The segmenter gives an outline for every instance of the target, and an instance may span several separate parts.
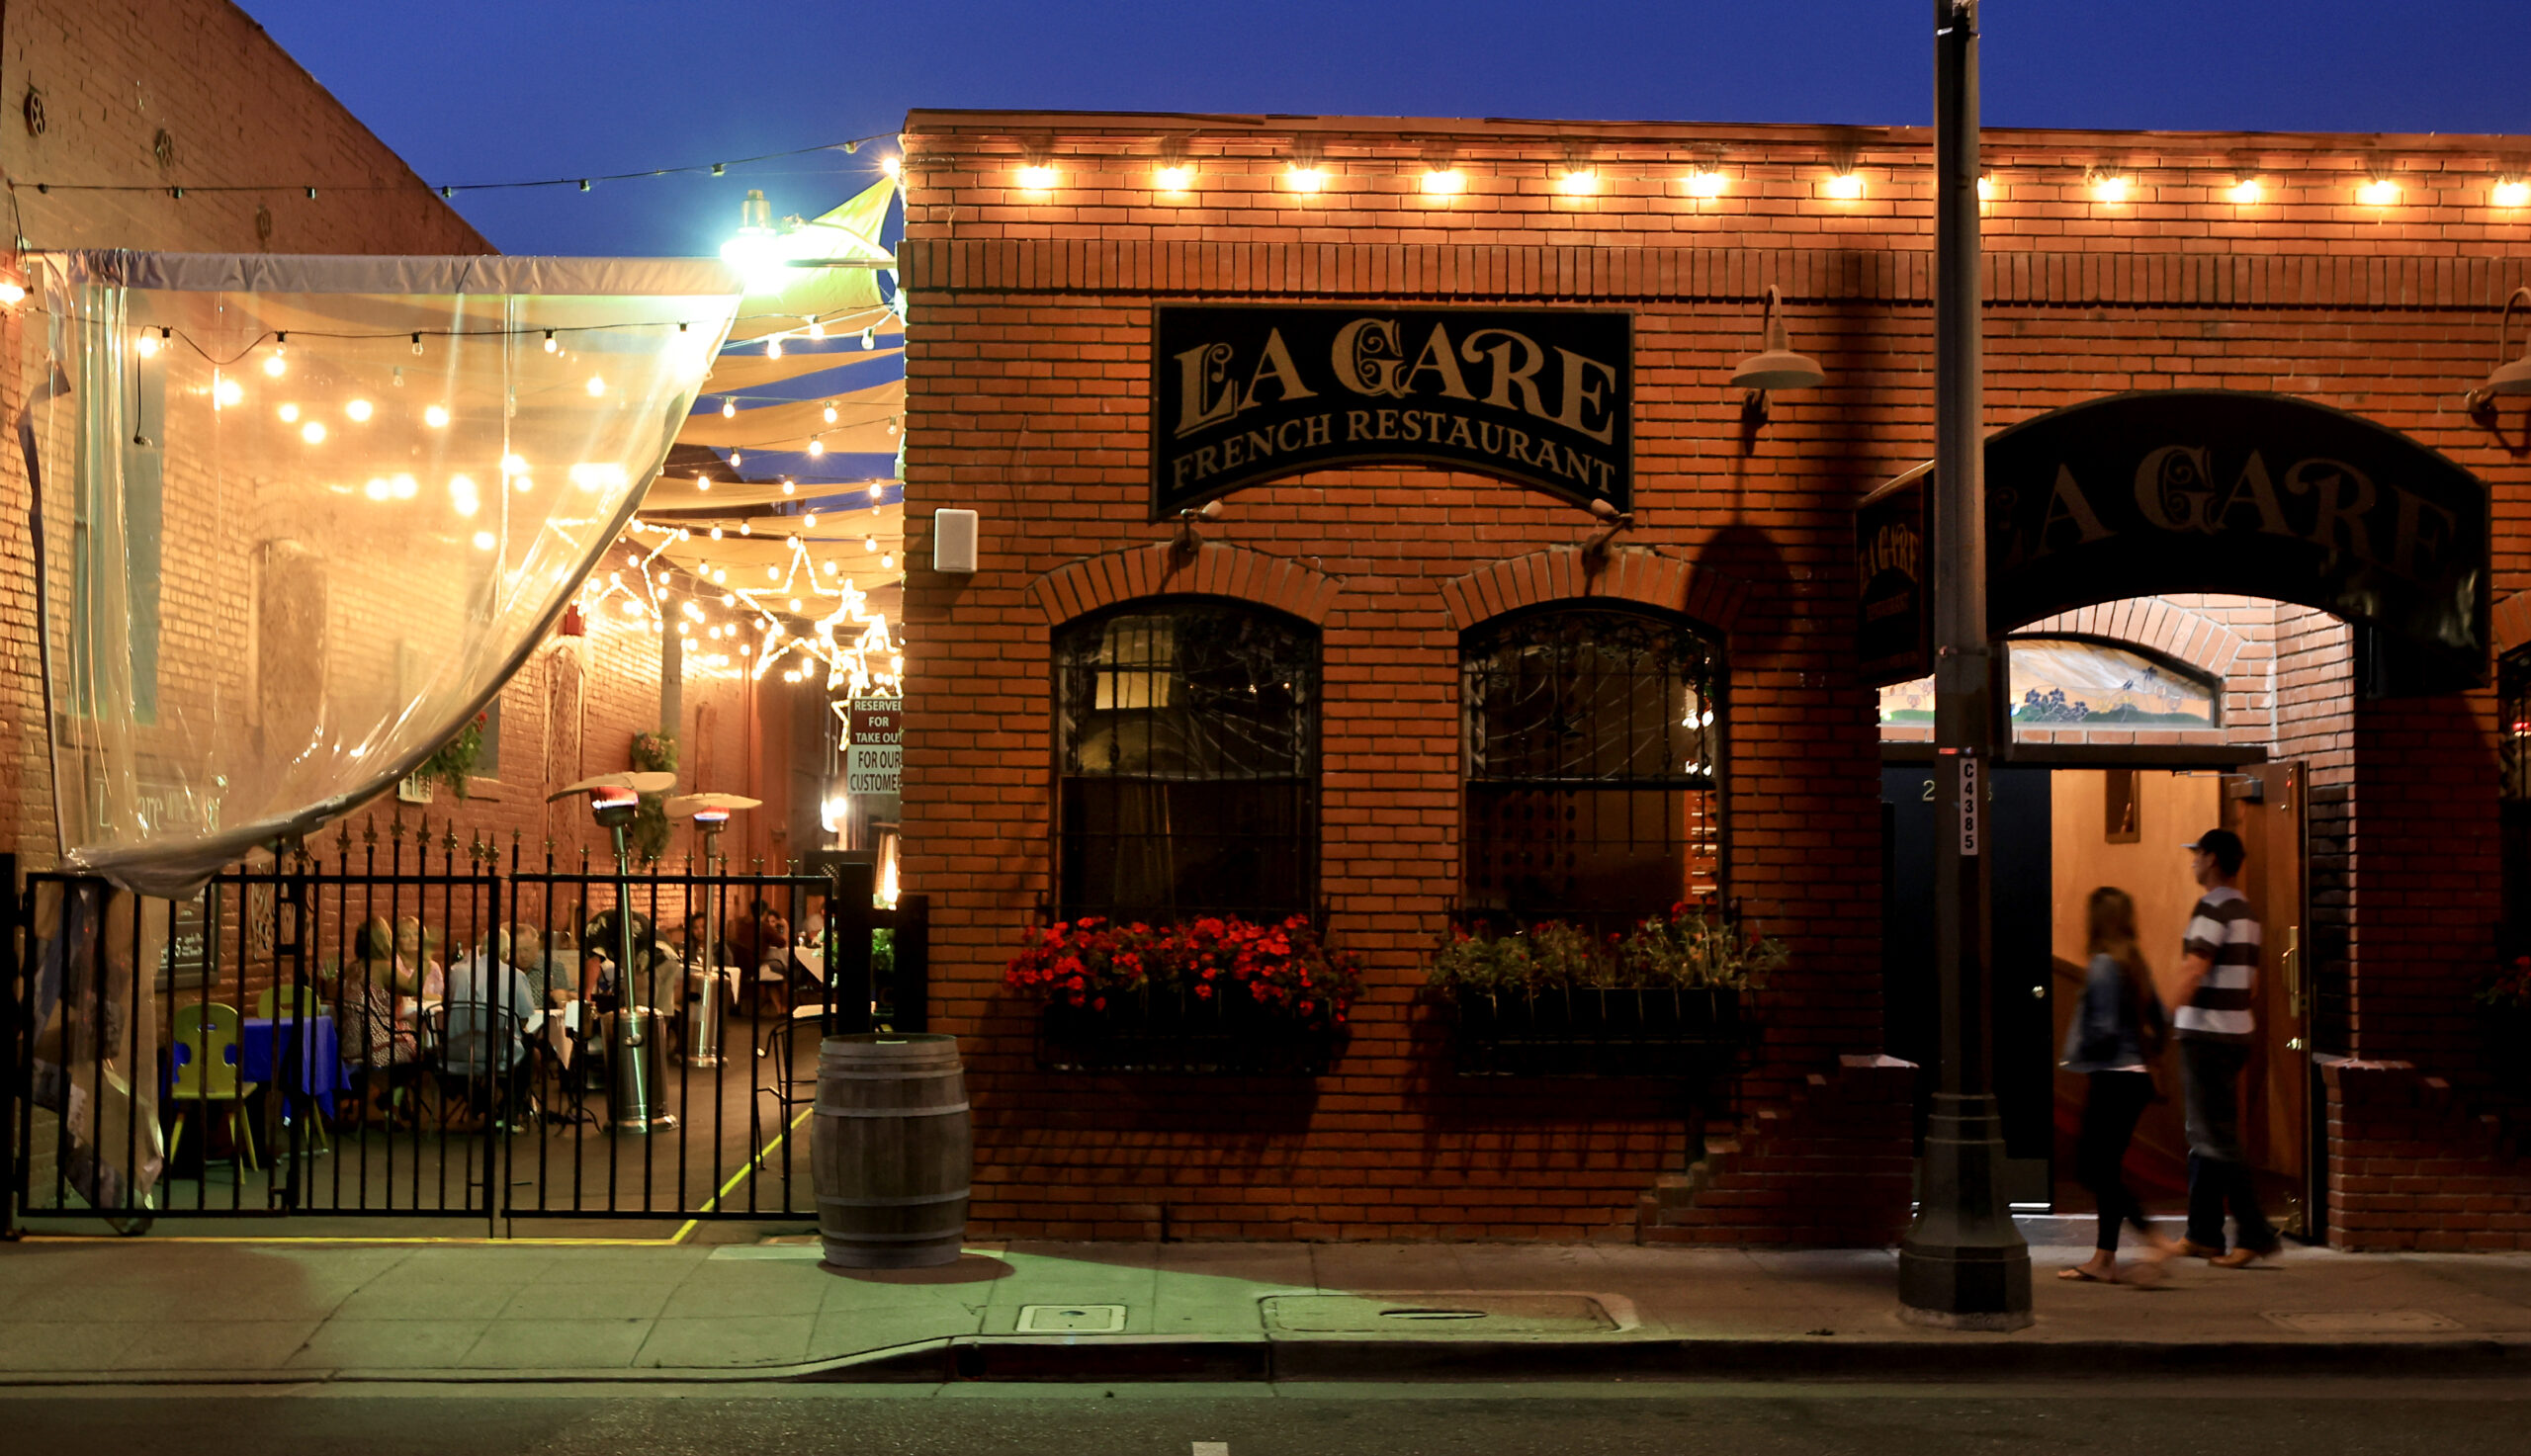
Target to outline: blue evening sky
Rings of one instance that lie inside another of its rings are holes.
[[[1911,125],[1931,120],[1931,0],[916,0],[883,5],[743,0],[436,0],[426,5],[342,4],[342,0],[242,0],[245,10],[432,183],[572,176],[714,160],[894,131],[912,106]],[[1990,0],[1984,7],[1986,119],[1991,125],[2531,133],[2531,0]],[[872,175],[870,158],[829,153],[701,178],[633,181],[576,189],[459,195],[463,211],[504,251],[600,254],[708,253],[733,230],[744,187],[764,187],[779,214],[822,212]]]

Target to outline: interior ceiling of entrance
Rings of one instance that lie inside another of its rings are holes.
[[[2013,729],[2016,740],[2084,743],[2259,746],[2278,757],[2312,758],[2317,774],[2341,748],[2352,702],[2352,635],[2344,622],[2322,611],[2264,598],[2195,594],[2133,598],[2088,607],[2031,623],[2012,636]],[[1931,679],[1881,689],[1880,734],[1887,743],[1931,740]]]

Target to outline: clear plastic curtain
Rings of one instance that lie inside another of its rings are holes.
[[[64,862],[148,895],[183,897],[250,845],[310,830],[403,778],[479,713],[549,628],[636,506],[683,421],[738,306],[739,282],[723,265],[676,260],[306,257],[88,253],[38,258],[19,439],[39,487],[36,529],[56,807]]]

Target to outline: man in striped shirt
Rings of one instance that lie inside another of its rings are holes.
[[[2187,927],[2172,1021],[2184,1068],[2186,1132],[2189,1144],[2189,1214],[2183,1252],[2206,1257],[2218,1266],[2239,1268],[2275,1253],[2279,1240],[2259,1207],[2241,1137],[2240,1082],[2254,1029],[2253,998],[2261,955],[2260,925],[2236,882],[2247,853],[2239,836],[2217,827],[2190,844],[2195,880],[2205,891]],[[2225,1218],[2227,1206],[2235,1225],[2232,1247],[2226,1248]]]

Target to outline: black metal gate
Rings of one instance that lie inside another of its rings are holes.
[[[388,834],[343,832],[329,857],[300,851],[228,868],[192,901],[139,900],[90,877],[36,873],[0,902],[0,1167],[9,1177],[0,1230],[28,1219],[102,1218],[129,1230],[160,1217],[448,1216],[480,1220],[491,1234],[520,1219],[813,1219],[806,1139],[819,1037],[830,1031],[924,1028],[928,918],[920,896],[874,908],[870,864],[734,874],[720,861],[627,875],[585,856],[529,863],[519,847],[406,836],[400,823]]]

